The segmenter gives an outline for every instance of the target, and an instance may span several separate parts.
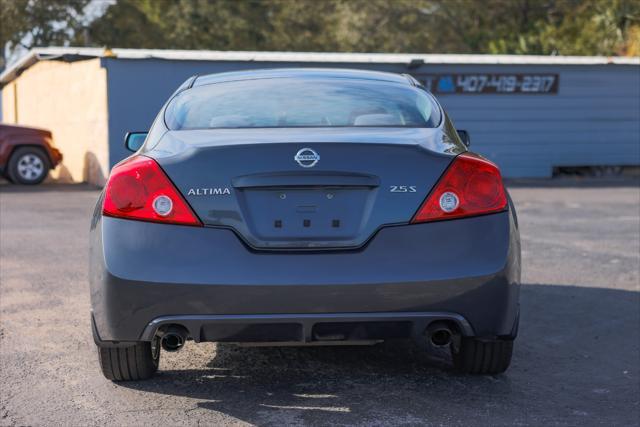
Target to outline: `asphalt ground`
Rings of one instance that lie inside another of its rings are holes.
[[[557,185],[553,182],[515,186],[510,189],[519,213],[523,246],[523,276],[521,324],[511,369],[501,376],[464,376],[451,371],[445,353],[428,356],[415,345],[398,344],[359,348],[242,348],[225,345],[188,343],[181,353],[162,354],[159,374],[150,381],[115,384],[102,378],[90,332],[87,266],[89,218],[99,192],[90,187],[46,185],[34,188],[0,185],[0,425],[239,425],[243,424],[274,425],[634,425],[640,424],[640,191],[637,182],[589,185]]]

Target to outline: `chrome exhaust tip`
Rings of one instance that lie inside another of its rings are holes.
[[[178,351],[183,348],[188,336],[188,332],[184,327],[177,325],[171,325],[157,332],[160,339],[161,348],[168,352],[174,352]]]
[[[428,338],[433,346],[438,347],[445,347],[451,344],[453,336],[452,331],[446,323],[439,322],[435,322],[427,327],[427,334]]]

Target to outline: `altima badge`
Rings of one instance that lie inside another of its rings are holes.
[[[217,187],[213,188],[189,188],[187,195],[192,196],[204,196],[211,195],[209,196],[218,195],[230,195],[231,193],[229,188],[223,187]]]
[[[320,159],[320,156],[313,150],[309,148],[304,148],[299,150],[294,157],[294,159],[301,167],[306,168],[310,168],[315,166]]]

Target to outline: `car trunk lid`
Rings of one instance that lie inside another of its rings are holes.
[[[432,138],[442,138],[437,129],[363,129],[343,129],[286,130],[184,131],[169,132],[153,150],[153,154],[205,225],[232,228],[251,246],[258,249],[322,249],[353,248],[363,245],[381,226],[408,223],[428,193],[449,164],[453,155],[429,149]]]

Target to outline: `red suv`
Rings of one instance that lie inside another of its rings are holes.
[[[46,178],[49,170],[55,168],[61,161],[63,157],[59,150],[53,146],[51,132],[47,130],[13,125],[0,124],[0,173],[11,182],[22,184],[38,184]]]

